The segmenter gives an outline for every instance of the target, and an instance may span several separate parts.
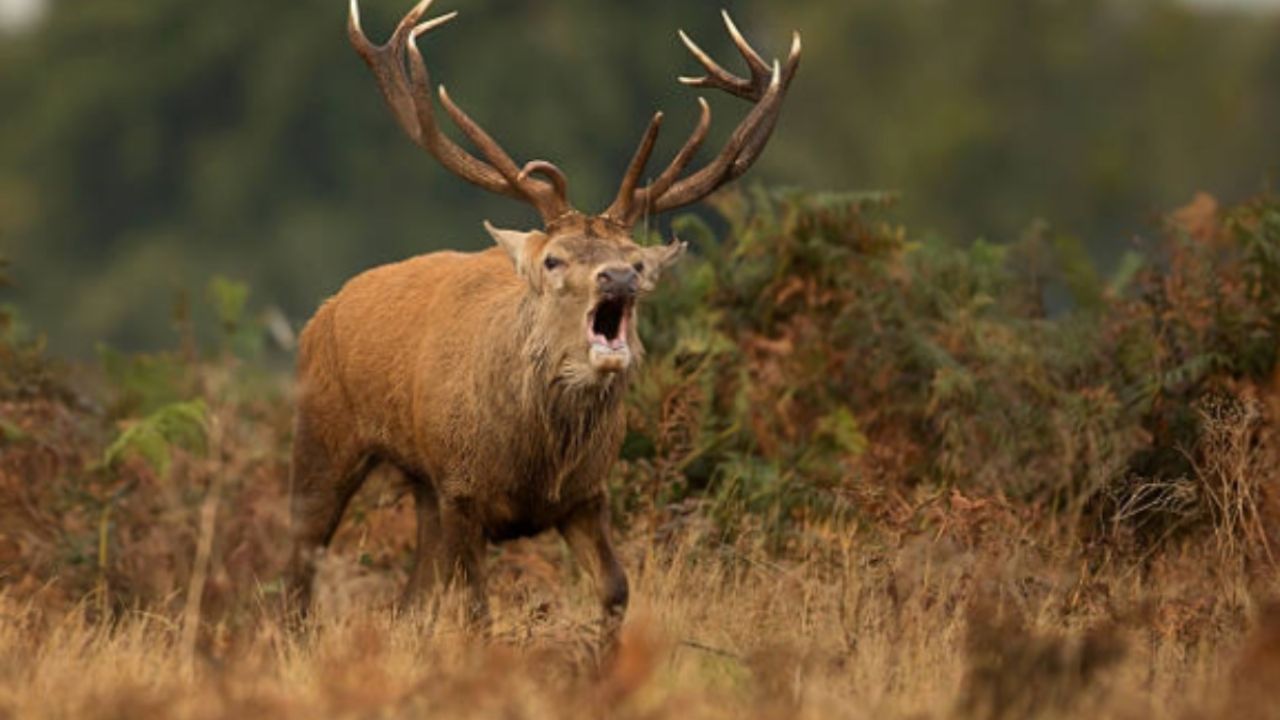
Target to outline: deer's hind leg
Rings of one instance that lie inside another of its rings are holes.
[[[354,433],[326,431],[314,422],[305,405],[300,405],[296,419],[290,481],[291,524],[294,547],[286,578],[288,597],[300,617],[306,616],[310,608],[316,560],[333,538],[347,504],[362,484],[374,464],[374,459],[354,440]]]

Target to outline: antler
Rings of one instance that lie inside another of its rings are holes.
[[[377,46],[370,42],[361,29],[358,0],[350,0],[348,32],[352,45],[372,70],[382,94],[398,123],[408,136],[454,174],[487,190],[526,201],[535,207],[546,224],[573,211],[567,199],[567,179],[555,165],[546,161],[533,161],[520,168],[493,138],[453,103],[443,85],[439,88],[440,101],[455,123],[488,161],[480,160],[451,140],[436,124],[427,67],[417,46],[417,38],[457,17],[456,11],[418,23],[434,0],[422,0],[407,13],[384,45]],[[544,176],[549,182],[538,179],[533,175]]]
[[[651,155],[662,120],[661,111],[653,117],[624,176],[617,196],[604,215],[624,225],[633,225],[642,215],[666,211],[696,202],[744,173],[759,156],[774,129],[783,99],[798,68],[801,52],[801,40],[798,32],[794,33],[789,57],[785,65],[765,62],[740,33],[727,12],[722,11],[723,20],[734,43],[746,61],[751,76],[748,80],[728,72],[700,48],[681,29],[678,36],[707,72],[699,77],[680,77],[679,81],[688,86],[716,88],[756,103],[735,129],[719,154],[703,168],[683,179],[677,181],[705,139],[710,122],[710,108],[702,97],[697,98],[701,108],[700,120],[687,141],[664,171],[645,188],[636,188]]]

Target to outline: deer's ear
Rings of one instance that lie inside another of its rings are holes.
[[[642,250],[646,264],[650,269],[648,274],[652,281],[656,281],[663,271],[677,262],[687,249],[687,243],[678,239],[667,244],[647,247]]]
[[[541,234],[537,231],[526,232],[497,228],[485,220],[484,225],[486,230],[496,242],[500,246],[507,252],[512,259],[518,272],[522,274],[526,272],[528,261],[528,251],[531,244],[530,241]]]

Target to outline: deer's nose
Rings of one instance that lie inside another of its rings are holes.
[[[599,288],[605,295],[615,297],[630,297],[636,294],[638,287],[638,275],[631,266],[606,267],[600,270],[596,277]]]

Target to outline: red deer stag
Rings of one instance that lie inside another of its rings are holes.
[[[374,46],[362,32],[357,0],[351,2],[348,30],[351,42],[370,68],[395,119],[411,139],[457,176],[491,191],[530,203],[542,217],[542,229],[524,232],[485,226],[497,246],[479,253],[436,252],[373,269],[353,278],[318,310],[301,335],[291,486],[296,547],[289,574],[290,592],[306,613],[316,554],[330,542],[349,500],[375,463],[390,463],[408,477],[416,503],[418,530],[416,559],[405,595],[407,602],[439,583],[462,581],[471,619],[487,625],[483,564],[486,542],[529,536],[554,527],[594,579],[605,616],[606,636],[615,630],[628,602],[628,581],[611,545],[605,479],[624,437],[623,400],[629,374],[643,354],[636,328],[636,304],[685,249],[683,242],[645,248],[632,241],[632,227],[643,217],[694,203],[747,170],[764,149],[800,60],[800,39],[796,34],[787,63],[767,63],[747,44],[726,13],[724,23],[750,69],[749,79],[724,70],[683,33],[679,36],[707,72],[679,79],[686,85],[719,89],[755,103],[713,161],[682,178],[709,130],[710,110],[700,97],[701,119],[669,165],[646,185],[640,186],[663,117],[658,112],[648,125],[611,205],[601,215],[583,215],[568,204],[566,178],[555,165],[539,159],[520,166],[439,87],[440,103],[484,159],[455,144],[438,126],[418,37],[456,16],[456,12],[421,22],[430,0],[421,2],[404,17],[385,46]]]

